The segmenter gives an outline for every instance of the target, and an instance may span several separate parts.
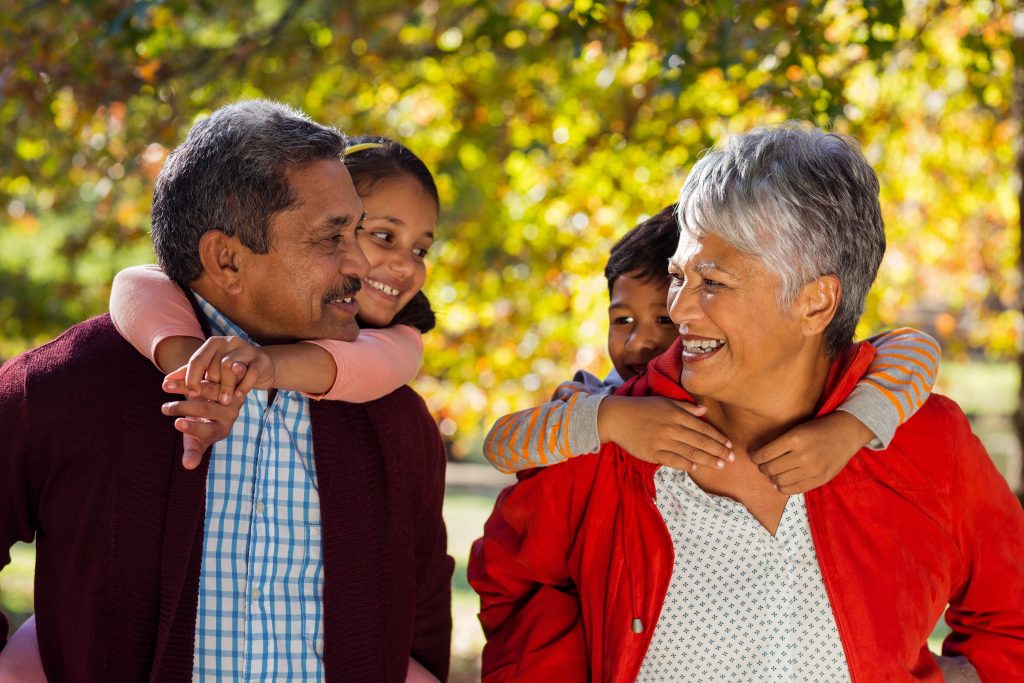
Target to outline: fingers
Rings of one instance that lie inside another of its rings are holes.
[[[708,422],[698,418],[706,412],[706,406],[689,403],[684,401],[670,401],[677,410],[681,410],[684,416],[682,420],[673,420],[689,430],[699,433],[710,439],[716,441],[727,449],[732,449],[732,444],[729,438]]]
[[[182,464],[185,469],[192,470],[198,467],[206,450],[212,444],[202,441],[192,434],[185,433],[183,436],[183,449]],[[188,422],[186,418],[178,418],[184,422]]]

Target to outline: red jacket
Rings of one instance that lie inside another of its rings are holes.
[[[944,610],[952,632],[943,644],[944,655],[966,655],[985,681],[1024,681],[1024,513],[955,403],[935,394],[897,433],[886,451],[861,450],[832,482],[805,494],[807,512],[821,570],[853,681],[943,681],[926,641]],[[521,473],[519,482],[501,493],[481,539],[474,544],[469,566],[469,581],[481,598],[480,619],[488,639],[483,655],[483,678],[489,681],[634,681],[643,661],[670,581],[674,555],[672,541],[655,503],[654,465],[637,460],[610,443],[595,457],[579,457],[557,466]],[[678,343],[651,364],[648,374],[625,385],[619,393],[637,396],[658,395],[687,400],[691,397],[678,385],[681,361]],[[875,352],[869,344],[852,347],[831,369],[819,415],[834,411],[866,371]],[[638,618],[640,634],[630,628]]]

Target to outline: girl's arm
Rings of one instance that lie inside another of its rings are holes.
[[[342,342],[334,340],[316,340],[294,346],[314,345],[330,354],[334,366],[333,384],[322,392],[303,390],[306,395],[316,399],[339,400],[360,403],[378,399],[405,385],[416,377],[423,359],[423,343],[421,334],[415,329],[406,325],[398,325],[393,327],[370,330],[361,330],[357,339],[352,342]],[[302,370],[297,367],[293,368],[286,365],[278,373],[284,383],[293,375],[297,376]],[[290,388],[283,383],[279,388],[286,389]]]
[[[112,320],[120,333],[141,353],[152,360],[165,372],[185,381],[186,388],[198,394],[204,376],[221,383],[222,403],[228,404],[233,393],[255,387],[301,391],[315,398],[363,402],[380,398],[415,378],[422,360],[422,340],[417,331],[407,326],[363,331],[357,341],[349,343],[330,340],[259,348],[231,338],[203,343],[203,334],[188,298],[157,266],[139,266],[124,270],[115,277],[110,302]],[[246,380],[231,370],[233,362],[243,362],[247,368],[253,367],[262,352],[271,362]],[[174,373],[184,366],[185,373]]]
[[[179,286],[168,278],[157,265],[145,265],[128,268],[115,275],[110,300],[110,315],[117,330],[139,353],[150,358],[165,374],[183,365],[200,346],[204,337],[189,300]]]
[[[690,471],[698,465],[721,467],[734,458],[729,440],[709,424],[699,419],[705,408],[690,403],[658,397],[610,396],[615,387],[607,386],[591,393],[593,383],[565,382],[557,388],[551,402],[503,417],[496,422],[485,439],[484,455],[496,469],[508,473],[554,464],[579,455],[597,452],[603,443],[614,442],[636,458]]]
[[[915,329],[901,328],[868,339],[878,352],[865,375],[836,411],[798,426],[751,454],[751,458],[783,494],[796,494],[815,488],[832,480],[860,448],[885,449],[894,436],[896,428],[911,417],[930,395],[937,373],[940,348],[932,337]]]

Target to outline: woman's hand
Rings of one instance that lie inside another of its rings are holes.
[[[601,402],[598,414],[598,427],[601,443],[613,442],[638,459],[682,470],[692,470],[699,466],[721,468],[735,459],[731,442],[714,427],[698,418],[706,411],[706,407],[683,401],[677,401],[662,397],[643,397],[609,396]]]
[[[832,413],[799,425],[757,450],[750,453],[751,459],[770,480],[780,492],[789,495],[805,492],[825,484],[837,475],[857,451],[871,441],[875,436],[859,419],[841,409]]]

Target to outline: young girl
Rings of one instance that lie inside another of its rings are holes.
[[[433,240],[440,203],[434,179],[423,162],[404,146],[387,138],[356,138],[344,154],[344,161],[367,212],[359,240],[371,268],[357,297],[360,325],[365,328],[355,342],[320,340],[304,343],[256,347],[237,337],[214,337],[206,341],[186,295],[155,266],[130,267],[115,278],[110,304],[112,320],[124,337],[168,375],[165,389],[218,401],[226,406],[252,388],[298,390],[313,398],[365,402],[387,394],[415,377],[422,359],[421,333],[433,328],[433,315],[422,291],[426,275],[425,259]],[[189,468],[197,466],[207,445],[226,436],[232,424],[212,423],[190,418],[179,418],[174,425],[186,435],[183,462]]]

